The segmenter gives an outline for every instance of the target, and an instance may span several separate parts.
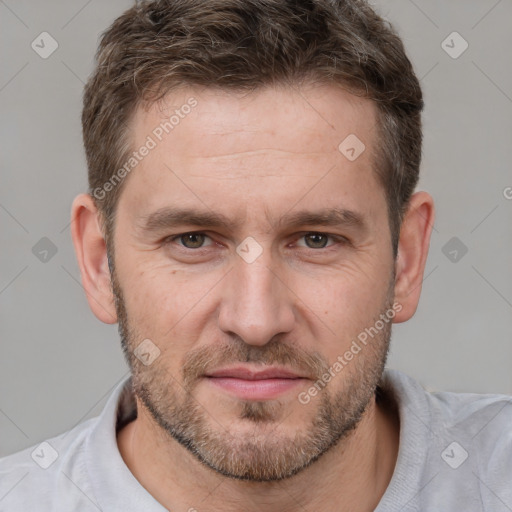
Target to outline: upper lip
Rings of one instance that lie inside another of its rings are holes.
[[[237,378],[247,380],[259,380],[277,378],[293,379],[294,378],[305,378],[304,376],[287,369],[278,367],[269,367],[263,370],[256,370],[245,367],[237,366],[238,367],[224,368],[206,373],[206,377],[226,377]]]

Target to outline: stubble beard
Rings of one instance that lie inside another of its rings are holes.
[[[132,389],[154,422],[171,442],[176,441],[208,467],[225,477],[254,482],[272,482],[289,478],[312,464],[355,430],[373,399],[384,369],[391,337],[391,322],[385,323],[384,327],[339,374],[333,378],[333,383],[340,379],[337,390],[333,392],[333,385],[326,385],[308,405],[316,408],[308,423],[291,433],[284,428],[287,407],[279,400],[261,401],[240,400],[236,420],[250,427],[239,433],[228,423],[222,422],[208,411],[208,404],[201,404],[193,392],[207,369],[211,370],[230,364],[251,362],[264,365],[279,364],[315,376],[314,383],[328,371],[329,365],[318,353],[308,352],[275,339],[263,346],[251,346],[238,339],[232,340],[228,345],[200,348],[187,354],[180,375],[171,375],[161,357],[150,366],[145,366],[134,356],[134,350],[143,338],[130,324],[121,287],[111,267],[113,288],[123,351],[132,373]],[[390,310],[392,298],[390,287],[384,308],[380,313]],[[306,407],[296,402],[288,407]]]

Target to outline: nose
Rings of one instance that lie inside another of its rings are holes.
[[[234,264],[234,268],[226,277],[218,320],[220,329],[227,333],[237,335],[247,344],[261,346],[269,342],[277,335],[290,332],[295,322],[295,316],[293,304],[293,293],[284,282],[285,280],[278,270],[271,269],[271,257],[267,249],[256,261],[249,263],[238,257]]]

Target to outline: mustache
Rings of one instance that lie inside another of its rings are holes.
[[[329,370],[329,366],[326,360],[317,352],[310,353],[299,347],[290,345],[278,340],[273,340],[263,346],[251,346],[240,340],[234,340],[229,343],[221,346],[217,345],[201,347],[189,352],[185,357],[182,369],[184,388],[191,388],[197,380],[209,372],[227,365],[246,363],[255,363],[263,366],[280,365],[305,375],[312,380],[316,380]]]

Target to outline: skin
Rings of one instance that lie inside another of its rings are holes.
[[[150,338],[162,353],[151,366],[144,366],[131,355],[133,377],[146,384],[162,411],[188,398],[197,405],[207,427],[232,441],[227,445],[235,454],[245,440],[258,438],[269,446],[284,446],[296,436],[307,435],[320,411],[322,397],[346,397],[348,389],[384,361],[390,332],[384,332],[358,355],[306,406],[297,400],[298,392],[309,390],[314,380],[306,379],[262,407],[268,421],[258,422],[241,417],[242,400],[201,378],[188,392],[183,390],[182,366],[192,352],[236,344],[263,355],[276,340],[298,353],[313,354],[329,366],[350,348],[351,342],[394,302],[401,305],[392,322],[407,322],[417,309],[434,216],[433,200],[427,192],[414,193],[401,230],[397,261],[393,259],[385,195],[372,170],[372,149],[375,145],[375,103],[356,97],[334,86],[309,86],[302,89],[270,88],[246,95],[192,88],[174,91],[163,102],[139,109],[133,119],[134,149],[139,147],[166,116],[193,96],[199,103],[139,164],[127,179],[119,201],[114,240],[116,277],[127,317],[127,346],[131,352],[142,339]],[[395,411],[371,395],[356,427],[313,462],[292,476],[275,481],[259,482],[229,478],[207,466],[160,427],[138,396],[138,418],[118,432],[118,445],[124,461],[141,484],[169,510],[248,511],[293,511],[300,505],[306,510],[373,511],[389,484],[397,458],[400,426]],[[116,323],[119,312],[112,291],[105,243],[98,214],[91,197],[83,193],[73,201],[72,233],[83,282],[92,311],[104,323]],[[230,219],[230,226],[213,229],[186,224],[149,232],[142,221],[151,213],[171,205],[221,213]],[[279,217],[299,210],[316,211],[322,208],[346,208],[360,213],[366,222],[365,231],[352,226],[278,225]],[[337,146],[351,133],[365,143],[366,149],[353,163],[340,153]],[[263,252],[253,263],[246,263],[235,250],[249,235],[259,243]],[[183,247],[183,240],[168,238],[192,231],[206,233],[205,247],[199,250]],[[345,237],[344,245],[329,237],[326,248],[304,235],[310,232]],[[263,366],[241,362],[249,368],[260,370]]]

